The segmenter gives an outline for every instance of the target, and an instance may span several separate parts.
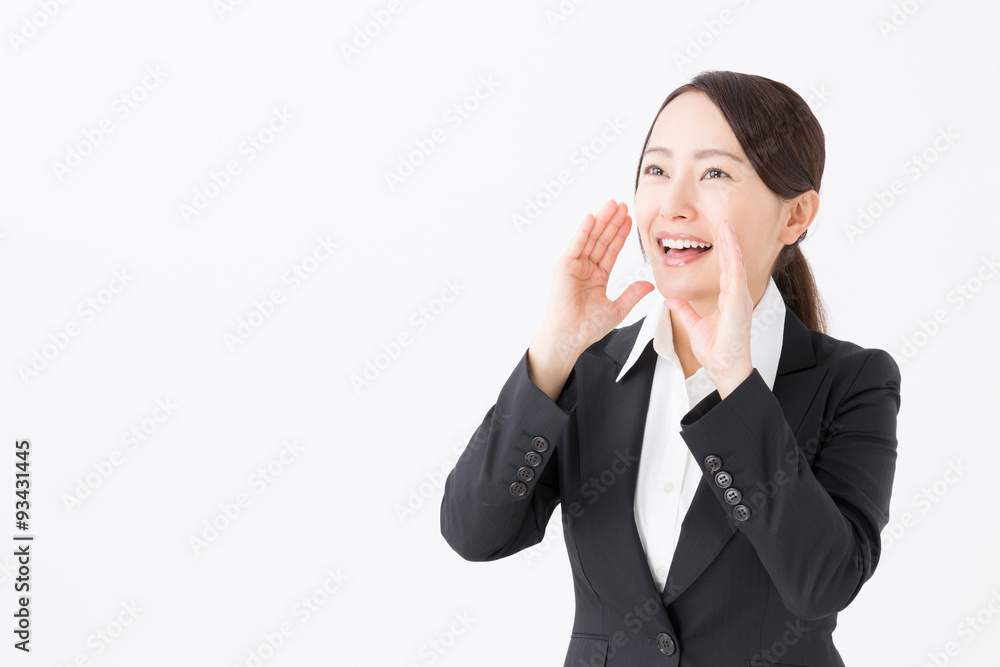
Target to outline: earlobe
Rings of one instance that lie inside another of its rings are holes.
[[[816,216],[819,205],[819,196],[814,190],[809,190],[796,198],[790,207],[789,216],[780,239],[785,245],[793,245],[798,243],[803,239]]]

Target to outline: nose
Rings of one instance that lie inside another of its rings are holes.
[[[672,181],[659,192],[659,218],[667,222],[689,220],[695,217],[696,213],[695,202],[692,193],[692,186],[683,179],[679,178]]]

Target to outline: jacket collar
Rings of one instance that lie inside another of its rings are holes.
[[[779,290],[773,278],[769,278],[765,291],[752,311],[750,351],[754,366],[769,387],[773,387],[783,341],[783,325],[786,307]],[[649,342],[653,341],[654,349],[659,355],[672,359],[679,369],[680,365],[673,348],[671,322],[668,309],[664,305],[662,297],[658,295],[647,314],[639,323],[638,331],[623,363],[621,357],[624,340],[609,352],[622,366],[616,378],[617,383],[631,370]],[[710,382],[702,369],[691,378],[697,377],[706,382]]]

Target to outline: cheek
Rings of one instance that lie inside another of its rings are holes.
[[[766,262],[768,258],[766,256],[766,248],[762,247],[759,239],[747,236],[745,241],[740,238],[738,232],[738,239],[740,239],[740,248],[744,265],[748,272],[753,273],[759,272]]]
[[[650,217],[652,212],[655,211],[655,202],[648,188],[640,187],[634,197],[634,203],[633,218],[637,219]]]

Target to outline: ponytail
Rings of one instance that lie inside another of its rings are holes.
[[[827,320],[821,297],[819,293],[810,267],[799,245],[800,241],[806,236],[804,232],[795,243],[785,246],[779,254],[771,275],[774,280],[785,303],[807,328],[827,334]]]

